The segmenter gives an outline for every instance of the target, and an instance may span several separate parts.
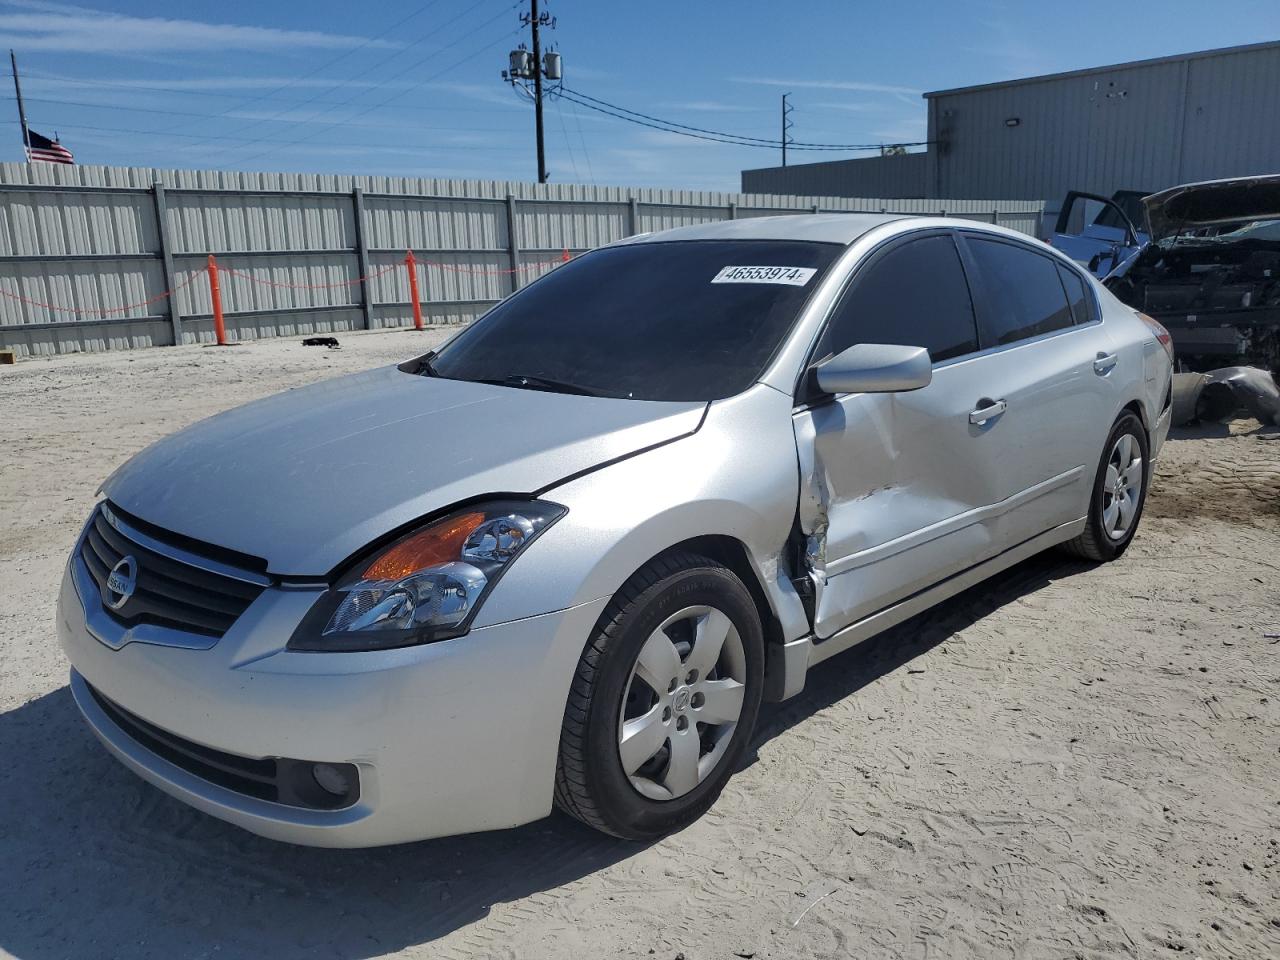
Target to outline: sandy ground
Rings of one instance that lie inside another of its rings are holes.
[[[559,815],[517,830],[369,851],[317,851],[265,841],[186,808],[138,780],[108,757],[79,721],[66,688],[66,665],[53,638],[53,605],[61,567],[102,477],[147,442],[209,413],[287,387],[413,355],[441,333],[344,336],[340,352],[275,340],[231,349],[179,348],[27,361],[0,371],[0,954],[23,958],[440,957],[714,958],[889,957],[1280,957],[1280,436],[1250,423],[1185,435],[1167,444],[1140,534],[1122,562],[1099,568],[1046,554],[823,666],[800,698],[765,710],[749,761],[708,816],[685,832],[646,847],[605,839]]]

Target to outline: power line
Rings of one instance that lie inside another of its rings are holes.
[[[188,111],[178,111],[100,102],[88,102],[23,96],[27,103],[40,103],[53,105],[91,108],[95,110],[104,109],[194,118],[208,120],[210,115]],[[306,124],[311,122],[310,118],[279,118],[278,123]],[[447,109],[451,112],[486,112],[479,108],[434,108]],[[226,139],[226,135],[215,137],[210,134],[193,134],[196,138]],[[0,98],[11,101],[15,98],[11,94],[0,96]],[[255,137],[237,138],[252,142]],[[497,110],[487,112],[507,112]],[[485,128],[465,128],[474,130]],[[496,130],[506,128],[491,128]]]
[[[328,94],[370,74],[385,68],[388,63],[441,32],[473,11],[474,7],[467,5],[461,13],[415,40],[391,56],[373,64],[368,68],[303,101],[300,106],[316,102]],[[250,129],[256,125],[281,119],[288,111],[282,111],[271,116],[254,119],[233,129],[232,133]],[[380,88],[429,59],[418,60],[404,71],[364,88],[364,92]],[[305,120],[309,122],[322,116],[334,107],[347,105],[360,96],[360,91],[336,104],[319,110]],[[435,52],[441,53],[476,31],[471,31]],[[501,13],[480,25],[479,29],[506,13],[506,8]]]
[[[571,104],[571,113],[574,120],[576,129],[586,163],[588,174],[588,178],[591,183],[595,185],[595,180],[589,153],[583,131],[580,117],[577,110],[576,105]]]
[[[648,127],[699,139],[745,146],[753,146],[777,149],[782,146],[782,140],[746,136],[679,123],[629,109],[562,86],[558,94],[580,105],[617,118]],[[885,144],[845,144],[801,142],[788,139],[787,146],[792,149],[857,151],[881,149]],[[901,146],[925,146],[929,141],[896,143]]]
[[[59,122],[58,129],[128,134],[146,136],[177,138],[201,141],[210,139],[247,145],[261,142],[261,138],[247,138],[221,135],[185,134],[162,129],[141,129],[122,127],[109,127]],[[471,132],[510,133],[506,128],[473,127],[459,127],[450,125],[441,127],[416,127],[415,129],[436,132]],[[359,142],[339,141],[328,141],[325,146],[370,147],[368,140]],[[479,149],[507,150],[507,146],[493,146],[491,147],[475,147]],[[17,119],[2,122],[18,123]],[[462,147],[448,146],[452,149]]]
[[[440,71],[376,103],[362,106],[354,113],[342,118],[319,125],[312,132],[284,143],[294,145],[312,139],[322,131],[349,121],[359,114],[361,110],[376,109],[404,95],[412,90],[433,82],[500,43],[504,43],[511,34],[504,34],[496,40],[488,43]],[[518,4],[512,6],[451,43],[442,49],[448,49],[487,26],[499,17],[504,15]],[[387,82],[397,79],[432,58],[428,57],[411,65],[403,71],[387,79]],[[270,154],[272,149],[239,160],[243,163]]]
[[[302,80],[307,79],[320,73],[347,57],[367,47],[436,4],[440,0],[429,0],[382,31],[355,47],[351,48],[323,63],[307,73],[290,79],[283,84],[268,93],[248,98],[240,104],[225,111],[223,115],[245,106],[268,98],[294,85]]]
[[[142,84],[128,81],[116,81],[100,78],[77,78],[48,76],[23,72],[23,81],[35,81],[39,83],[60,83],[89,88],[112,87],[133,92],[152,92],[223,99],[237,96],[236,92],[219,92]],[[275,102],[303,105],[313,101],[309,99],[271,97]],[[235,106],[220,114],[198,114],[204,119],[230,116],[242,107]],[[473,112],[478,108],[444,108],[435,107],[431,109]],[[111,107],[115,104],[101,103],[88,104],[95,107]],[[8,81],[12,79],[12,74],[0,74],[0,80]],[[71,103],[68,101],[55,101],[49,100],[45,102]],[[266,96],[255,99],[268,99]],[[338,88],[325,88],[329,90]]]
[[[564,121],[562,108],[557,104],[556,111],[557,118],[562,131],[562,137],[568,153],[573,171],[575,181],[581,182],[581,177],[576,160],[573,146],[570,141],[567,127]]]

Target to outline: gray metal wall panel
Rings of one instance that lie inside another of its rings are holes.
[[[807,163],[741,171],[742,192],[769,193],[783,195],[825,195],[849,197],[916,198],[926,196],[926,154],[922,152],[895,156],[879,156],[833,161]]]
[[[184,343],[213,340],[206,258],[217,253],[228,332],[242,338],[353,329],[363,325],[362,297],[368,292],[372,327],[411,323],[404,250],[417,250],[421,301],[427,322],[466,322],[512,290],[506,196],[514,195],[521,284],[559,265],[559,251],[579,252],[622,237],[630,230],[632,198],[637,202],[638,231],[728,219],[733,204],[739,217],[793,212],[889,209],[917,213],[984,211],[997,206],[1010,223],[1039,214],[1040,205],[1021,202],[877,200],[823,196],[789,196],[517,182],[6,164],[0,166],[0,194],[0,343],[28,352],[115,348],[172,341],[162,262],[155,213],[152,184],[165,184],[176,289],[173,295]],[[364,189],[370,280],[359,283],[352,189]],[[74,313],[22,302],[21,298],[72,308]]]
[[[272,310],[358,304],[361,297],[355,258],[348,253],[255,259],[244,257],[219,258],[219,276],[223,307],[225,312]],[[194,299],[202,297],[207,291],[207,283],[189,291]],[[207,312],[210,307],[206,306],[193,312]]]
[[[1277,100],[1280,96],[1280,48],[1262,51],[1233,54],[1193,61],[1188,64],[1188,90],[1180,181],[1184,182],[1280,172],[1280,118],[1277,114]]]
[[[1109,194],[1117,189],[1159,189],[1176,181],[1176,153],[1172,150],[1181,111],[1181,64],[1161,64],[936,98],[929,105],[938,114],[939,197],[986,195],[1033,199],[1059,198],[1070,188]],[[1015,127],[1005,125],[1013,117],[1021,121]]]
[[[367,242],[370,248],[419,249],[506,249],[506,211],[504,205],[488,202],[417,200],[396,200],[374,197],[365,199],[368,223]]]
[[[136,196],[116,194],[96,195],[22,191],[5,193],[0,208],[0,255],[35,255],[54,256],[70,254],[135,253],[153,252],[159,248],[153,208],[138,204]]]
[[[225,326],[230,339],[244,341],[281,336],[293,336],[331,333],[359,329],[361,325],[360,308],[345,308],[338,310],[277,314],[265,316],[237,316],[233,314],[225,316]],[[183,329],[183,343],[216,343],[212,319],[206,316],[186,319]]]
[[[934,180],[930,195],[944,197],[996,196],[1059,201],[1070,188],[1105,194],[1121,189],[1159,190],[1182,182],[1280,172],[1280,128],[1274,103],[1280,86],[1280,47],[1273,46],[1192,58],[1131,65],[934,96],[929,101],[931,138],[946,142],[933,148]],[[1013,116],[1022,121],[1015,128],[1004,125]]]
[[[639,232],[656,231],[729,219],[729,207],[683,206],[657,206],[642,203],[639,209]]]
[[[60,260],[53,258],[47,260],[0,263],[0,287],[8,295],[0,297],[0,326],[67,322],[110,315],[125,317],[140,317],[162,313],[163,303],[147,305],[142,303],[163,289],[162,270],[159,260],[105,261]],[[40,304],[47,304],[69,309],[51,309]],[[0,345],[5,340],[0,333]]]
[[[236,194],[213,194],[172,192],[168,196],[170,231],[177,252],[211,252],[257,250],[326,250],[349,249],[354,246],[354,220],[350,198],[342,195],[330,197]]]
[[[603,245],[628,236],[629,204],[615,203],[566,203],[524,203],[517,206],[517,228],[523,250],[583,250]]]
[[[419,297],[423,303],[469,300],[497,300],[509,294],[509,257],[505,250],[492,252],[459,252],[437,253],[417,258]],[[377,274],[387,267],[395,267],[374,279],[370,285],[374,304],[409,302],[410,294],[407,268],[402,264],[403,256],[397,253],[380,252],[371,254],[371,272]]]
[[[111,349],[131,349],[172,344],[172,328],[167,318],[152,318],[143,320],[77,324],[65,323],[55,326],[35,325],[30,328],[6,331],[0,341],[25,356],[49,356],[72,352],[94,352]],[[73,329],[77,332],[73,338],[70,334]]]

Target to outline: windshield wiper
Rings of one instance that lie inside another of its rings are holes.
[[[601,396],[598,392],[576,384],[536,376],[518,375],[511,375],[503,378],[479,379],[477,382],[523,389],[539,390],[549,392],[555,392],[585,396]]]

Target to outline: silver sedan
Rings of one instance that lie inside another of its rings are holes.
[[[795,696],[819,663],[1039,551],[1060,546],[1097,562],[1119,558],[1137,531],[1153,462],[1169,427],[1171,361],[1168,334],[1054,250],[1006,229],[950,219],[827,215],[739,220],[632,238],[578,257],[512,296],[431,355],[254,402],[197,424],[144,450],[110,477],[67,565],[56,621],[78,707],[109,750],[143,778],[199,809],[264,835],[307,845],[366,846],[524,824],[558,807],[594,827],[625,838],[651,838],[687,825],[710,807],[747,750],[761,702]]]

